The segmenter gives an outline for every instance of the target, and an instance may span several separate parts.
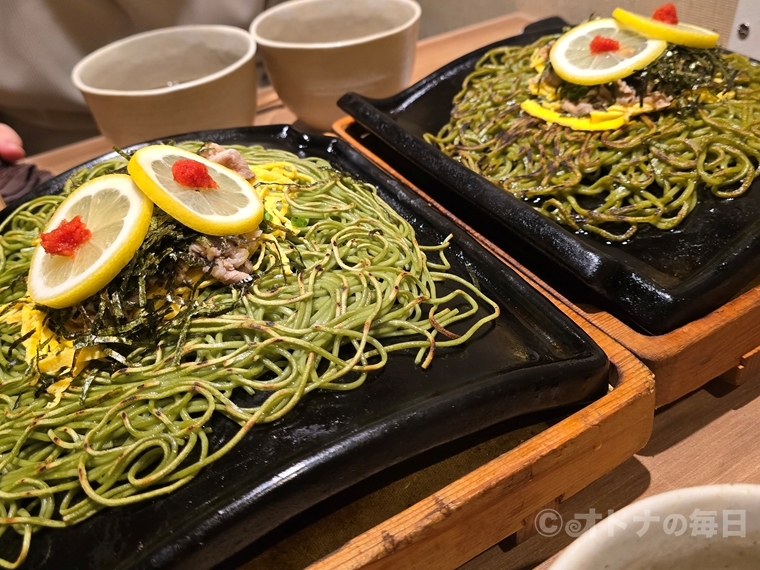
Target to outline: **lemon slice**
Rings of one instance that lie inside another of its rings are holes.
[[[152,214],[153,204],[137,187],[128,175],[114,174],[96,178],[82,185],[63,201],[48,223],[43,234],[49,234],[78,217],[89,237],[67,254],[59,255],[48,253],[42,244],[37,245],[32,257],[28,278],[28,293],[36,303],[55,308],[62,308],[74,305],[99,291],[112,280],[133,257],[147,233]]]
[[[648,17],[629,12],[617,7],[612,14],[616,20],[647,37],[689,47],[700,48],[711,48],[718,44],[719,34],[707,29],[687,24],[670,24],[658,21]]]
[[[128,170],[138,187],[158,206],[181,223],[201,233],[220,236],[246,233],[255,230],[263,219],[263,205],[255,190],[244,178],[232,170],[185,150],[167,145],[153,145],[137,150],[128,162]],[[173,173],[173,165],[180,160],[191,161],[199,167],[213,186],[193,187],[177,182]]]
[[[564,80],[578,85],[598,85],[621,79],[646,66],[657,58],[667,48],[667,42],[648,38],[635,31],[625,28],[612,18],[606,18],[587,22],[573,28],[556,40],[550,51],[550,60],[554,71]],[[591,43],[598,36],[618,42],[621,49],[594,54],[591,49]]]

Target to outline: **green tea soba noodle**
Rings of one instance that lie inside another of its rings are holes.
[[[664,231],[675,227],[696,207],[698,187],[704,186],[718,198],[736,198],[746,192],[757,175],[760,156],[760,67],[743,56],[723,53],[717,48],[699,50],[670,45],[667,52],[629,83],[658,81],[657,88],[668,92],[674,101],[667,109],[634,116],[620,129],[605,131],[582,131],[544,121],[521,111],[521,104],[531,97],[530,84],[537,74],[533,55],[558,37],[549,35],[528,46],[505,46],[488,51],[479,61],[454,99],[450,120],[437,134],[426,134],[426,139],[450,156],[512,194],[528,202],[546,216],[576,231],[596,233],[611,241],[629,240],[640,224],[648,224]],[[588,88],[564,84],[565,96],[575,102]],[[699,85],[707,77],[712,84]]]
[[[18,209],[3,223],[0,241],[0,386],[0,533],[21,535],[18,559],[0,561],[0,567],[15,568],[26,558],[35,530],[70,526],[104,509],[160,496],[186,484],[203,468],[226,454],[253,426],[279,420],[312,390],[351,390],[359,387],[369,374],[381,370],[394,351],[411,350],[420,366],[429,366],[436,349],[461,345],[500,313],[498,306],[471,284],[450,272],[444,253],[449,240],[434,246],[418,246],[413,228],[378,197],[374,188],[332,168],[326,161],[255,147],[237,147],[257,174],[255,186],[267,209],[257,250],[251,255],[251,280],[227,286],[192,264],[185,247],[199,236],[156,209],[150,231],[134,261],[100,293],[71,308],[55,310],[33,305],[26,295],[25,278],[36,239],[62,198],[86,180],[125,168],[121,158],[78,173],[67,182],[63,195],[37,198]],[[209,442],[208,425],[214,415],[222,415],[239,425],[234,436],[215,447]],[[72,365],[56,371],[49,360],[65,352],[92,353],[81,372]],[[179,145],[196,152],[200,143]],[[488,308],[476,317],[480,303]],[[459,322],[459,335],[449,330]]]

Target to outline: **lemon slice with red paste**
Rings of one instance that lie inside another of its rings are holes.
[[[667,46],[665,41],[648,38],[637,32],[621,25],[617,20],[610,18],[589,21],[573,28],[558,38],[551,48],[550,59],[554,72],[561,78],[568,82],[579,85],[600,85],[621,79],[648,65],[663,53]]]
[[[664,4],[655,10],[651,18],[633,13],[617,7],[612,14],[613,18],[635,31],[649,38],[661,40],[671,43],[696,48],[707,48],[716,47],[720,35],[710,30],[696,26],[679,22],[675,6],[671,4]]]
[[[231,169],[185,150],[170,145],[153,145],[138,149],[128,162],[128,171],[137,185],[159,207],[184,225],[204,234],[220,236],[246,233],[257,229],[263,218],[264,211],[261,199],[248,181]]]
[[[129,176],[117,174],[103,176],[84,183],[63,201],[48,223],[32,256],[28,278],[28,292],[34,302],[54,308],[64,308],[75,304],[96,293],[111,281],[132,258],[144,239],[152,216],[153,204],[137,187]]]

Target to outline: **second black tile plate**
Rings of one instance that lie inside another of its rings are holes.
[[[507,250],[561,293],[571,296],[578,291],[634,329],[650,334],[664,334],[716,309],[738,292],[760,273],[760,181],[743,196],[733,200],[720,200],[702,187],[696,209],[674,230],[662,231],[642,226],[628,244],[611,244],[593,236],[575,234],[539,214],[529,206],[450,158],[422,139],[424,132],[436,133],[449,119],[452,99],[461,88],[462,82],[485,52],[496,46],[528,44],[547,34],[560,32],[566,23],[556,17],[529,26],[523,34],[479,49],[454,61],[397,95],[378,101],[347,93],[338,104],[392,152],[401,156],[396,162],[400,173],[411,179],[421,172],[436,182],[427,188],[432,197],[443,203],[452,203],[452,193],[475,211],[468,219],[456,214],[475,229],[488,233],[490,226],[496,225],[510,246]]]

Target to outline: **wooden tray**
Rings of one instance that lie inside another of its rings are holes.
[[[432,205],[464,227],[485,246],[532,284],[563,305],[569,308],[627,348],[653,372],[656,378],[656,408],[666,405],[699,388],[712,379],[719,377],[733,384],[740,384],[760,371],[760,285],[750,287],[720,308],[705,316],[664,335],[648,336],[635,331],[610,314],[593,306],[577,304],[548,285],[494,244],[448,211],[367,148],[348,131],[354,123],[352,118],[346,117],[333,124],[334,131],[376,163],[402,180],[421,195]]]

